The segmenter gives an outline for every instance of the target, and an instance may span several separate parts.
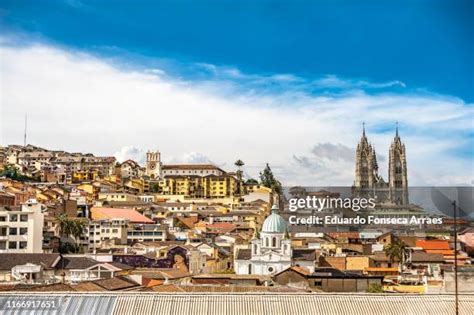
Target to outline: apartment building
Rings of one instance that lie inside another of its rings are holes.
[[[0,253],[42,253],[44,216],[43,211],[45,207],[34,199],[30,199],[26,203],[16,207],[0,207]]]

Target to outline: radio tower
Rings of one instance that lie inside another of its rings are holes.
[[[24,146],[26,146],[27,138],[27,115],[25,115],[25,119],[24,132]]]

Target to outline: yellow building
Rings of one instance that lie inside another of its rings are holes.
[[[81,190],[87,193],[92,195],[94,194],[96,190],[93,184],[88,183],[84,183],[77,186],[77,189]]]
[[[191,198],[226,198],[235,196],[238,192],[238,180],[232,176],[223,174],[225,175],[210,175],[202,177],[200,176],[168,176],[159,181],[158,185],[159,193],[163,195],[182,195]]]
[[[145,182],[143,179],[139,179],[133,178],[134,179],[129,179],[124,185],[125,192],[126,191],[131,193],[135,193],[142,194],[145,190]]]
[[[73,182],[77,182],[92,181],[98,178],[98,171],[96,170],[82,170],[78,171],[74,171],[72,174],[72,180]]]

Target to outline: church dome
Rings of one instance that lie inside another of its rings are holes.
[[[285,233],[287,230],[287,224],[284,218],[280,216],[277,212],[279,208],[275,205],[271,208],[271,213],[265,220],[262,227],[262,232],[267,233]]]

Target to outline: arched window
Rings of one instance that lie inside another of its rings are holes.
[[[255,243],[253,246],[253,251],[255,255],[257,252],[257,246]]]
[[[248,274],[252,274],[252,266],[250,263],[248,266]]]
[[[273,237],[272,240],[272,247],[276,247],[277,245],[276,244],[277,242],[276,237]]]
[[[269,238],[267,238],[269,237],[265,238],[265,243],[266,247],[269,247]]]

